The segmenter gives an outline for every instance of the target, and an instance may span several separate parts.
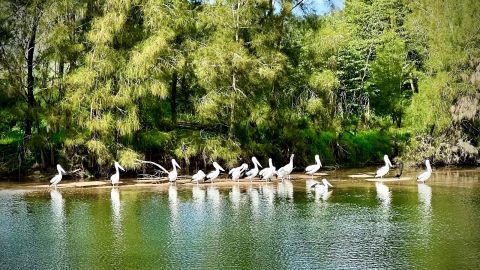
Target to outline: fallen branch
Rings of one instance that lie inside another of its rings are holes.
[[[168,174],[169,173],[168,170],[165,169],[165,168],[158,164],[154,162],[148,161],[138,160],[138,159],[135,161],[145,164],[151,164],[156,166],[164,171],[164,172]]]

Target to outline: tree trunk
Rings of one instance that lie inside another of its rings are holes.
[[[59,92],[60,100],[63,99],[64,95],[63,79],[64,73],[64,68],[65,62],[62,55],[61,59],[60,57],[59,66],[58,74],[59,84]]]
[[[172,75],[171,90],[171,110],[172,124],[175,125],[176,125],[177,119],[177,95],[177,85],[178,75],[176,71],[174,71]]]
[[[34,78],[33,73],[34,63],[34,53],[36,42],[37,20],[35,20],[31,31],[31,35],[28,43],[27,50],[27,101],[28,107],[26,116],[25,131],[25,136],[30,137],[32,133],[33,117],[33,113],[35,105],[34,88]]]

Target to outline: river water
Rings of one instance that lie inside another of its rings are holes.
[[[306,187],[305,180],[295,179],[283,182],[242,184],[229,183],[219,186],[207,184],[199,185],[182,184],[147,187],[92,188],[22,189],[15,185],[3,186],[0,190],[0,269],[7,269],[164,269],[246,268],[265,269],[350,269],[355,268],[408,269],[478,269],[480,262],[480,169],[464,170],[436,170],[427,184],[417,184],[414,180],[378,183],[347,177],[354,171],[336,171],[327,176],[334,187],[326,194],[318,194]],[[414,172],[406,172],[407,176],[415,176]]]

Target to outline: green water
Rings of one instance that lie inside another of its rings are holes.
[[[453,171],[436,171],[427,185],[417,185],[416,181],[389,182],[382,185],[346,177],[349,172],[337,172],[329,176],[334,187],[327,196],[319,196],[307,189],[303,180],[281,183],[242,185],[232,184],[222,187],[203,185],[193,187],[180,184],[162,188],[137,188],[121,187],[117,189],[69,189],[28,191],[10,187],[0,190],[0,269],[104,269],[117,268],[156,269],[235,268],[280,269],[323,268],[328,269],[369,268],[406,269],[478,269],[480,262],[480,187],[478,170]]]

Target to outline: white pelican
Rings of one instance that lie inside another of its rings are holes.
[[[58,183],[61,181],[62,177],[62,173],[66,174],[66,173],[63,168],[62,168],[60,164],[57,164],[57,168],[58,174],[53,177],[50,181],[50,186],[54,186],[56,188]]]
[[[417,177],[417,181],[420,182],[424,182],[430,178],[432,171],[430,164],[430,161],[427,159],[425,162],[426,167],[426,171],[421,174],[418,176]]]
[[[248,169],[248,164],[244,163],[241,166],[230,170],[229,174],[231,174],[233,182],[234,181],[239,181],[239,179],[242,173],[243,172]]]
[[[294,154],[292,154],[290,158],[290,162],[286,165],[280,168],[277,172],[277,174],[282,180],[283,182],[284,177],[288,176],[290,179],[290,174],[293,170],[293,162]]]
[[[273,176],[276,172],[276,168],[273,165],[272,160],[273,159],[269,158],[269,167],[262,169],[259,173],[262,177],[264,180],[269,181]]]
[[[204,179],[206,175],[202,170],[199,170],[197,173],[192,176],[192,182],[196,182],[197,184],[201,181],[204,181]]]
[[[328,180],[324,179],[323,178],[321,183],[318,181],[312,180],[308,180],[306,183],[309,188],[315,189],[315,192],[321,194],[328,192],[328,187],[333,187],[329,182]]]
[[[180,167],[174,158],[170,161],[172,162],[172,166],[173,168],[171,172],[168,172],[167,170],[168,176],[169,183],[170,182],[175,182],[177,178],[177,166],[179,170],[180,168]]]
[[[215,167],[215,170],[208,173],[206,177],[213,183],[213,179],[214,180],[219,176],[220,172],[221,171],[225,171],[217,162],[213,162],[213,166]]]
[[[261,164],[260,164],[256,158],[257,157],[252,157],[252,161],[254,165],[254,168],[246,172],[246,178],[251,180],[255,177],[256,177],[259,171],[258,167],[262,168]]]
[[[116,173],[111,176],[110,179],[113,185],[117,184],[118,187],[119,179],[120,174],[119,173],[119,169],[122,169],[120,170],[125,171],[125,170],[116,160],[114,164],[114,165],[116,172]]]
[[[316,164],[312,165],[306,167],[305,171],[306,173],[311,175],[313,179],[313,176],[322,166],[318,153],[315,157]]]
[[[390,167],[394,167],[393,166],[390,161],[388,157],[388,155],[384,155],[384,157],[385,165],[379,169],[378,169],[376,173],[375,178],[379,177],[382,178],[389,172]]]

